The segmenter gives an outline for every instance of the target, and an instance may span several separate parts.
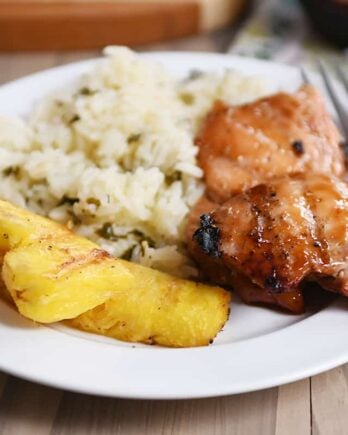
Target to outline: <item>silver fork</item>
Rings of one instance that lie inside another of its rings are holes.
[[[336,75],[332,75],[328,73],[327,69],[322,61],[317,60],[318,73],[320,74],[326,90],[329,96],[333,106],[337,114],[339,127],[343,138],[342,145],[347,161],[348,157],[348,113],[347,109],[343,107],[337,95],[337,91],[333,85],[333,79],[340,82],[345,93],[346,100],[348,103],[348,80],[341,68],[337,64],[334,68]],[[309,76],[305,69],[301,67],[301,73],[303,81],[308,84],[312,84]]]

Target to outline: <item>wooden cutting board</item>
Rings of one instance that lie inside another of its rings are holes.
[[[115,44],[136,45],[161,41],[186,36],[220,27],[237,18],[245,0],[90,0],[0,0],[0,50],[15,50],[76,49],[99,48],[109,44]]]

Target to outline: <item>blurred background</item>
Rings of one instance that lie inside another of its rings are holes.
[[[4,52],[33,51],[70,51],[99,49],[106,45],[113,44],[129,45],[141,50],[152,49],[197,50],[226,51],[237,54],[267,59],[273,59],[291,64],[310,63],[314,57],[334,57],[344,63],[348,55],[348,0],[130,0],[0,0],[0,50]]]

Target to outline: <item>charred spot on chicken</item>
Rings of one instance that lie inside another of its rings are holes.
[[[193,235],[193,239],[195,240],[202,250],[205,253],[212,257],[217,258],[221,256],[221,251],[220,253],[219,247],[220,229],[216,226],[214,221],[209,214],[203,214],[200,218],[200,226]]]

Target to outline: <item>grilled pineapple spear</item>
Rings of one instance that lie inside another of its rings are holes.
[[[16,207],[4,201],[0,201],[0,251],[6,252],[3,258],[2,278],[20,313],[37,322],[48,323],[75,317],[82,313],[103,303],[111,296],[114,291],[130,284],[132,277],[131,273],[117,260],[112,258],[92,242],[73,234],[66,228],[49,220]]]
[[[126,263],[133,275],[134,281],[130,288],[125,287],[123,291],[117,292],[103,304],[81,315],[69,322],[72,326],[88,331],[125,341],[140,342],[175,347],[186,347],[207,345],[213,340],[225,323],[228,317],[230,301],[230,293],[218,287],[213,287],[191,281],[185,280],[132,263]]]
[[[216,335],[227,320],[230,300],[230,294],[222,289],[179,279],[157,271],[111,257],[92,242],[73,234],[63,226],[16,207],[4,201],[0,201],[0,252],[4,253],[2,269],[2,278],[20,313],[29,318],[38,322],[47,323],[68,319],[73,327],[127,341],[150,343],[156,343],[166,346],[181,347],[207,345]]]

